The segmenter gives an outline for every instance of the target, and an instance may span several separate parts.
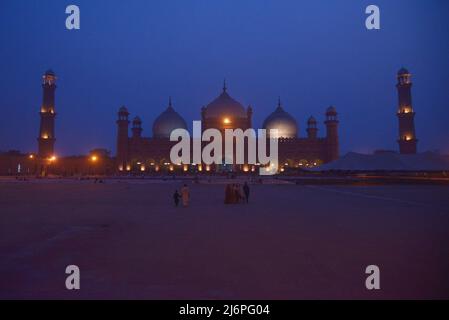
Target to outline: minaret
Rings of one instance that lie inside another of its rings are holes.
[[[43,90],[43,99],[40,112],[40,128],[38,140],[38,154],[40,158],[50,158],[54,155],[55,133],[55,119],[56,115],[55,110],[55,103],[56,77],[55,73],[51,70],[47,70],[43,76],[42,86]]]
[[[326,162],[333,161],[339,158],[339,149],[338,126],[339,122],[337,118],[337,113],[335,107],[331,106],[326,110],[326,119],[325,123],[327,132],[326,140],[327,144],[327,157]]]
[[[317,123],[316,119],[312,116],[308,119],[307,124],[307,134],[309,139],[316,139],[317,137],[317,131],[318,131],[317,127]]]
[[[398,108],[397,113],[399,124],[399,139],[398,139],[400,154],[416,154],[417,150],[417,143],[414,122],[415,113],[412,106],[411,90],[412,84],[411,79],[411,75],[407,69],[403,68],[398,71],[397,78],[398,81],[396,85],[398,92]]]
[[[128,119],[129,113],[126,107],[122,106],[119,110],[118,115],[117,125],[118,129],[117,136],[117,155],[116,159],[117,163],[117,167],[120,172],[126,170],[128,163],[127,164],[128,158],[128,145],[129,139],[128,135],[129,125],[129,121]]]

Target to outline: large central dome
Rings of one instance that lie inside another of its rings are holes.
[[[224,84],[223,91],[219,96],[206,106],[204,110],[206,118],[223,118],[227,117],[242,118],[246,118],[247,116],[245,109],[242,104],[237,101],[230,96],[227,92],[226,84],[225,86]]]

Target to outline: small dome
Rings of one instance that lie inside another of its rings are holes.
[[[121,108],[120,106],[119,113],[128,113],[128,111],[126,107],[125,106],[122,106]]]
[[[407,69],[403,67],[403,68],[400,69],[397,74],[398,74],[398,76],[406,75],[410,74],[408,70]]]
[[[170,100],[168,108],[157,117],[153,124],[153,138],[170,138],[171,132],[176,129],[182,128],[187,130],[187,125],[184,119],[174,110]]]
[[[293,117],[283,109],[279,100],[278,106],[275,111],[268,116],[265,120],[263,124],[263,128],[267,130],[274,129],[278,129],[278,138],[297,138],[298,127],[297,123],[294,117]],[[269,132],[266,133],[269,134]]]
[[[54,71],[51,69],[49,69],[45,72],[45,76],[53,76],[54,78],[55,75]]]
[[[312,116],[308,119],[307,123],[310,124],[316,124],[317,123],[316,119]]]
[[[237,101],[230,96],[227,92],[226,83],[223,88],[223,92],[215,99],[204,108],[206,118],[221,118],[231,116],[229,117],[242,118],[246,118],[247,116],[245,109],[242,104]]]
[[[337,115],[337,112],[335,107],[333,106],[329,106],[331,107],[328,107],[326,111],[326,115]]]
[[[133,120],[133,123],[137,123],[141,124],[142,122],[140,118],[141,117],[136,116]]]

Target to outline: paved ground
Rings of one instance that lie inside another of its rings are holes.
[[[173,207],[171,196],[178,184],[174,182],[146,183],[108,182],[102,185],[89,182],[2,182],[0,188],[0,298],[67,298],[228,299],[373,298],[449,298],[449,188],[440,186],[314,187],[291,185],[253,185],[250,205],[223,205],[223,185],[191,185],[192,205],[186,209]],[[381,290],[374,292],[365,289],[365,266],[377,264],[381,270]],[[81,268],[81,291],[65,290],[65,266],[75,264]]]

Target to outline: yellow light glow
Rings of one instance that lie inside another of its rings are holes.
[[[246,165],[243,166],[243,171],[246,172],[250,171],[249,170],[249,167]]]
[[[175,168],[171,165],[169,168],[170,171],[173,171],[174,169]]]
[[[34,159],[34,155],[32,154],[30,154],[29,157],[30,159]]]
[[[231,122],[232,121],[228,118],[224,118],[223,123],[226,124],[230,124]]]
[[[141,165],[140,169],[141,171],[145,171],[145,166],[143,165]]]
[[[188,165],[184,165],[183,168],[184,172],[188,171]]]
[[[118,169],[120,170],[118,171],[123,171],[123,166],[121,164]]]
[[[131,166],[129,165],[127,165],[126,168],[127,171],[130,171],[131,170]]]
[[[210,166],[208,165],[206,165],[206,171],[210,171]]]
[[[92,156],[91,157],[91,161],[96,162],[98,159],[98,157],[94,155]]]
[[[51,156],[49,159],[49,161],[53,162],[57,160],[56,156]]]
[[[48,137],[49,139],[48,134],[43,134],[42,137],[44,139],[48,139]]]
[[[198,171],[200,171],[201,172],[203,168],[202,169],[202,165],[198,165]]]
[[[285,169],[283,167],[279,170],[282,172],[284,172]]]

